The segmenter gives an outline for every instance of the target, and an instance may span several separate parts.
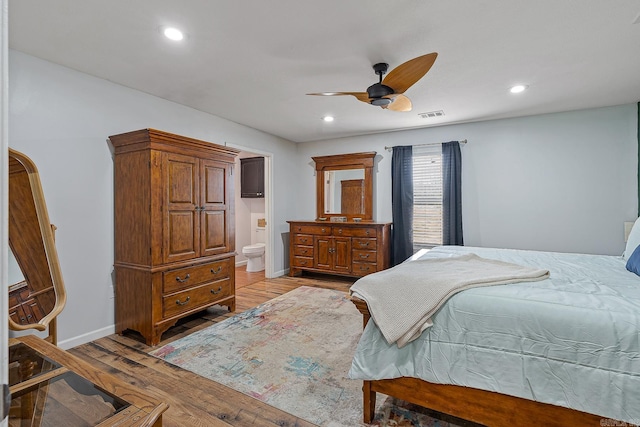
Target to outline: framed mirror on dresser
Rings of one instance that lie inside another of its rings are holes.
[[[287,221],[290,225],[290,276],[300,275],[303,271],[335,274],[358,277],[389,268],[390,264],[390,243],[391,223],[376,223],[373,218],[373,188],[375,151],[358,153],[313,157],[316,173],[316,219],[303,221]]]

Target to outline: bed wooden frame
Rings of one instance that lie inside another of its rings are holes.
[[[555,426],[559,427],[580,426],[629,425],[615,420],[550,404],[546,404],[489,391],[453,385],[434,384],[417,378],[403,377],[395,379],[364,381],[363,396],[364,422],[370,424],[374,417],[376,394],[378,392],[449,415],[488,426],[495,427],[542,425],[546,427]],[[363,316],[363,328],[371,317],[366,301],[353,297],[351,299]]]

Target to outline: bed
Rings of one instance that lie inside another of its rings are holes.
[[[594,426],[640,424],[640,277],[624,268],[627,261],[624,257],[465,247],[443,246],[428,251],[394,268],[401,269],[408,263],[421,259],[455,257],[471,253],[483,258],[549,270],[550,276],[542,280],[468,289],[455,294],[440,307],[432,318],[433,324],[416,339],[401,347],[388,343],[375,322],[369,322],[371,313],[365,300],[355,292],[351,298],[363,315],[364,331],[353,359],[348,377],[364,381],[364,421],[369,424],[373,418],[377,391],[447,414],[489,426],[538,425],[556,426],[590,425]]]

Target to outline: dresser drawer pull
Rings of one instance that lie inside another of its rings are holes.
[[[222,266],[218,266],[218,268],[216,270],[212,269],[210,270],[212,274],[216,274],[220,272],[222,270]]]
[[[323,233],[325,233],[326,229],[325,231],[325,228],[322,228],[321,231]]]
[[[366,235],[368,236],[370,234],[370,230],[366,230]]]
[[[181,302],[178,298],[178,300],[176,300],[176,304],[182,306],[186,305],[190,300],[190,296],[186,296],[188,297],[183,301],[185,302]]]
[[[304,238],[300,239],[301,242],[306,243],[307,242],[307,238]]]
[[[363,243],[361,241],[360,246],[363,247],[367,247],[369,246],[369,242]]]
[[[301,250],[302,255],[303,254],[306,254],[308,252],[305,248],[304,250]]]
[[[343,230],[342,229],[338,229],[338,234],[342,234]]]
[[[360,270],[363,271],[369,271],[370,269],[370,267],[366,266],[367,267],[363,266],[360,266]]]
[[[211,289],[210,292],[215,295],[216,294],[220,293],[222,291],[222,287],[220,286],[217,290]]]
[[[181,282],[179,283],[183,283],[185,282],[190,278],[190,274],[187,274],[184,279],[182,279],[178,276],[176,277],[176,281]]]
[[[300,261],[300,265],[305,266],[307,265],[307,261]]]
[[[360,258],[365,259],[369,258],[369,254],[364,255],[362,254],[361,253]]]

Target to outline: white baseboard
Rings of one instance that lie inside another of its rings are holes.
[[[82,335],[63,340],[58,342],[58,346],[63,349],[66,350],[98,339],[115,333],[115,325],[111,325],[104,328],[98,330],[92,331]]]
[[[242,260],[244,261],[240,261],[235,263],[235,267],[238,267],[246,265],[248,262],[248,260]]]
[[[274,275],[270,278],[274,278],[286,275],[288,275],[289,271],[289,268],[286,268],[286,269],[275,272],[274,271]]]

